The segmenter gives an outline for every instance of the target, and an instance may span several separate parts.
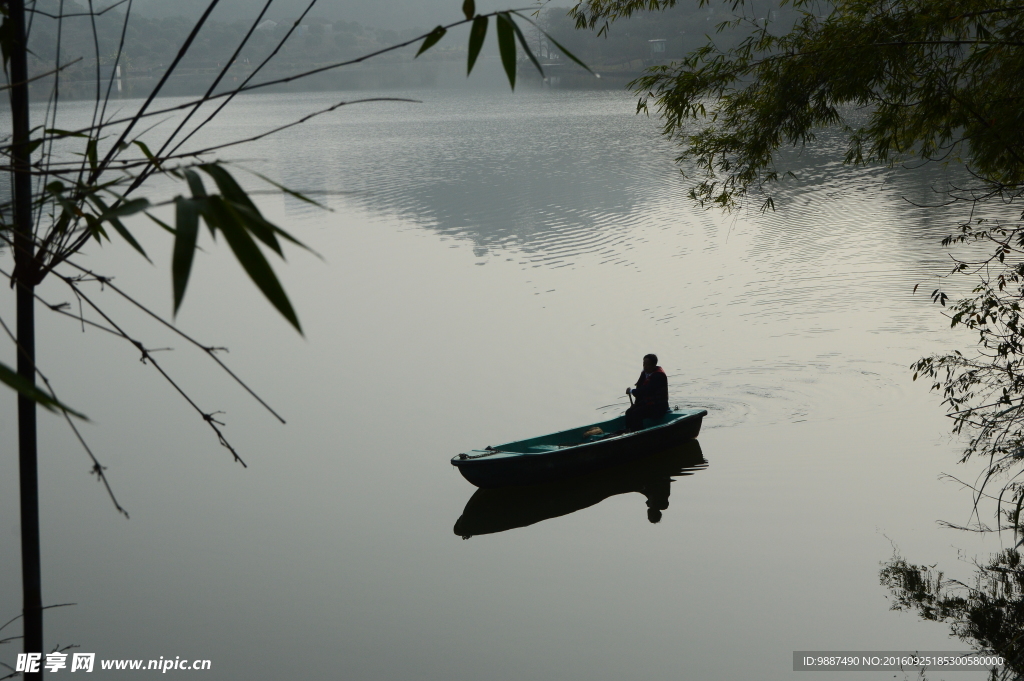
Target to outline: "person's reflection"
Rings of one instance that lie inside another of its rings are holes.
[[[666,476],[652,481],[639,490],[647,497],[647,505],[648,509],[647,513],[649,521],[655,524],[660,522],[662,518],[662,512],[668,508],[669,504],[670,486],[672,481],[671,477]]]
[[[707,466],[697,440],[691,440],[682,445],[633,462],[571,480],[535,486],[477,490],[467,503],[464,512],[455,525],[453,532],[465,539],[475,535],[495,533],[530,525],[552,518],[567,515],[594,505],[612,496],[629,493],[638,493],[646,496],[647,516],[650,523],[659,523],[668,506],[673,478],[691,475]]]

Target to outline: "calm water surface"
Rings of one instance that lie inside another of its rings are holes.
[[[64,399],[92,417],[85,431],[132,520],[120,519],[88,471],[87,459],[59,419],[42,416],[43,592],[46,603],[78,603],[46,614],[48,646],[74,644],[103,658],[208,658],[211,678],[464,679],[810,679],[791,670],[793,650],[962,650],[945,627],[892,611],[876,573],[894,553],[970,575],[965,558],[997,550],[996,543],[937,528],[935,520],[968,521],[969,499],[940,472],[972,478],[976,471],[955,465],[958,448],[936,398],[911,381],[907,366],[923,354],[969,345],[926,300],[948,262],[937,242],[948,230],[903,200],[928,198],[935,175],[845,169],[833,161],[842,141],[824,138],[815,151],[791,157],[801,177],[780,191],[775,214],[702,212],[692,206],[655,120],[635,116],[627,93],[545,91],[497,94],[413,92],[423,103],[361,104],[224,155],[326,202],[330,213],[278,195],[261,197],[263,209],[323,257],[292,249],[279,271],[305,325],[300,337],[269,309],[221,247],[206,240],[178,323],[202,341],[231,348],[225,360],[288,419],[282,427],[204,358],[105,291],[93,293],[147,346],[175,348],[157,356],[204,408],[225,410],[226,433],[250,466],[235,465],[199,419],[128,345],[41,312],[39,361]],[[628,406],[623,395],[646,352],[656,352],[670,376],[671,403],[709,409],[699,442],[624,472],[542,496],[478,495],[447,462],[457,452],[609,418]],[[167,235],[138,222],[155,267],[117,245],[89,251],[79,261],[110,275],[161,314],[171,314]],[[5,434],[0,519],[0,621],[20,609],[13,397],[0,392],[0,429]],[[266,95],[242,100],[196,144],[252,135],[334,101],[338,94]],[[49,281],[41,293],[50,302],[69,300],[68,292]],[[0,315],[13,319],[11,296],[2,297]],[[153,194],[170,196],[184,188],[158,184]],[[87,114],[72,104],[65,127]]]

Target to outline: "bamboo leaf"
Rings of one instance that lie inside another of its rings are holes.
[[[279,243],[275,236],[277,228],[266,220],[257,212],[249,210],[246,206],[234,204],[228,201],[228,205],[242,226],[249,232],[283,258],[283,252]]]
[[[79,418],[88,421],[87,417],[81,413],[74,410],[60,402],[53,396],[35,385],[4,364],[0,362],[0,381],[21,394],[31,399],[49,411],[54,412],[66,412]]]
[[[156,223],[163,229],[172,235],[176,233],[176,229],[172,227],[163,221],[146,211],[146,216],[148,217]]]
[[[467,21],[473,19],[475,12],[475,0],[465,0],[462,7],[462,10]]]
[[[226,170],[217,164],[207,164],[199,167],[213,178],[225,199],[231,204],[242,225],[262,242],[271,248],[279,255],[283,257],[283,252],[275,234],[281,233],[287,240],[305,248],[305,246],[265,219],[246,193]]]
[[[471,72],[484,42],[486,35],[488,23],[488,17],[484,16],[479,16],[474,19],[471,29],[469,39],[467,63],[467,77]]]
[[[530,48],[526,40],[524,35],[518,25],[509,17],[509,21],[511,24],[520,43],[526,54],[543,78],[544,73],[540,63]]]
[[[160,169],[161,167],[159,161],[152,153],[146,144],[140,140],[136,140],[132,143],[140,148],[140,149],[146,157],[156,168]]]
[[[302,331],[297,317],[281,285],[262,252],[225,201],[218,196],[208,198],[203,215],[209,221],[214,221],[222,232],[239,262],[249,275],[252,280],[268,300],[295,328],[301,335]]]
[[[146,255],[142,245],[137,242],[123,222],[115,217],[111,217],[110,222],[114,227],[114,228],[124,240],[130,244],[132,248],[139,252],[140,255],[152,264],[154,260],[150,260],[150,256]]]
[[[303,243],[292,236],[287,232],[265,219],[260,213],[251,211],[244,206],[234,204],[230,205],[239,215],[244,217],[247,222],[247,227],[251,222],[253,235],[275,250],[283,259],[283,254],[275,237],[280,237],[289,242],[312,253],[316,253]]]
[[[97,139],[90,139],[87,144],[86,153],[90,167],[90,170],[95,171],[98,164],[97,155]]]
[[[247,170],[251,173],[280,190],[302,201],[318,207],[325,210],[332,211],[329,207],[314,200],[273,180],[270,178],[255,171]]]
[[[418,57],[418,56],[429,49],[441,40],[446,33],[446,29],[439,25],[425,37],[423,44],[416,54],[414,58]]]
[[[562,45],[547,32],[542,30],[542,32],[558,49],[560,51],[588,72],[594,75],[594,72],[582,61],[578,58],[570,51]]]
[[[61,193],[54,193],[53,195],[58,204],[62,206],[63,211],[58,223],[63,223],[63,228],[66,228],[68,223],[71,221],[71,216],[78,217],[83,217],[84,215],[81,209],[69,200]]]
[[[189,169],[185,169],[182,171],[189,186],[194,198],[205,198],[207,195],[204,185],[200,176],[193,170]]]
[[[97,220],[96,216],[90,213],[87,213],[82,216],[85,218],[87,226],[87,231],[95,238],[98,243],[102,244],[103,238],[110,240],[101,223]]]
[[[174,301],[174,313],[176,314],[181,305],[186,289],[195,253],[198,234],[200,209],[197,200],[177,197],[175,201],[176,208],[175,223],[175,238],[172,257],[172,285]]]
[[[496,20],[496,29],[499,51],[503,66],[510,83],[510,86],[514,91],[516,75],[516,52],[514,32],[511,21],[508,17],[507,13],[498,13]]]
[[[93,197],[94,201],[104,212],[99,215],[98,220],[105,221],[115,218],[125,217],[131,215],[144,211],[150,207],[149,199],[141,198],[128,200],[121,203],[113,209],[108,209],[103,201],[97,197]]]
[[[216,164],[203,164],[198,167],[212,177],[223,196],[232,201],[246,206],[252,210],[259,212],[246,193],[237,183],[227,170]]]
[[[77,132],[54,128],[44,129],[44,134],[49,135],[53,135],[59,138],[72,137],[85,138],[89,138],[89,136],[81,132]]]
[[[595,73],[583,62],[548,33],[541,28],[535,21],[517,12],[512,12],[532,25],[536,28],[553,44],[564,54],[573,61],[593,75]]]
[[[45,140],[41,138],[30,140],[26,145],[26,149],[25,153],[30,154],[34,152],[38,147],[42,145]]]
[[[149,201],[143,198],[127,201],[113,209],[108,209],[104,201],[97,196],[92,196],[91,199],[102,212],[96,219],[100,223],[109,222],[120,235],[148,261],[152,262],[140,244],[121,222],[118,216],[130,215],[144,210],[150,206]]]

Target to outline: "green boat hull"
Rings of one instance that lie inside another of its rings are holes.
[[[625,434],[625,418],[621,417],[548,435],[504,444],[484,450],[476,450],[453,457],[451,462],[470,483],[485,488],[525,485],[561,480],[644,457],[698,436],[706,410],[670,411],[658,419],[645,421],[645,428]],[[597,436],[587,434],[600,427],[602,433]]]

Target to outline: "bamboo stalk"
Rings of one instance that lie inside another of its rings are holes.
[[[13,132],[15,285],[17,289],[17,370],[20,377],[35,385],[34,293],[36,264],[34,249],[29,141],[29,101],[24,8],[24,0],[8,0],[8,10],[14,39],[10,56],[11,100]],[[39,510],[37,453],[36,403],[24,393],[18,396],[19,457],[24,651],[28,653],[43,653]],[[25,678],[30,681],[41,681],[42,672],[25,673]]]

